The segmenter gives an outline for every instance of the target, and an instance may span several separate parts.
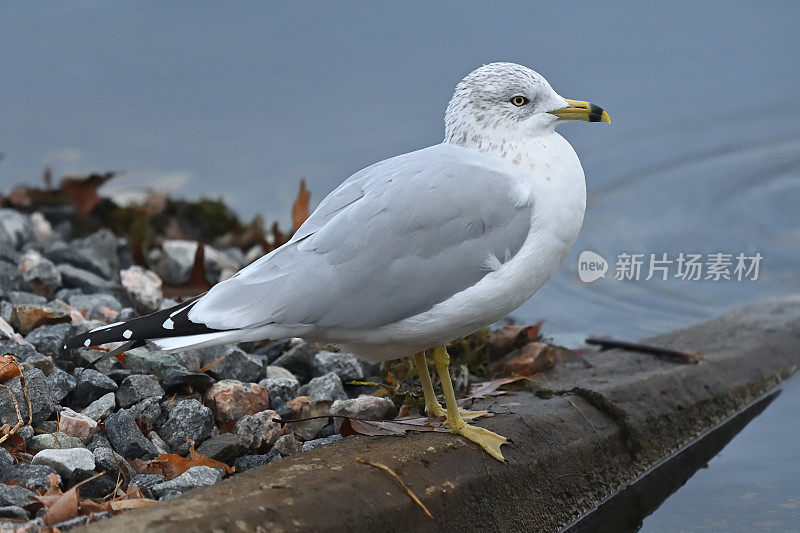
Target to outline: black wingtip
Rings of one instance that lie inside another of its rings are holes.
[[[222,331],[210,328],[203,324],[193,322],[188,319],[189,311],[197,301],[199,297],[169,308],[124,322],[117,323],[101,327],[75,336],[66,341],[62,350],[67,350],[85,347],[99,346],[111,342],[121,342],[138,341],[137,346],[144,345],[147,340],[180,336],[194,335]]]

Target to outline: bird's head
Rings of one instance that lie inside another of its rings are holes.
[[[610,117],[602,108],[587,102],[563,99],[550,85],[544,77],[529,68],[513,63],[498,62],[485,65],[468,74],[457,86],[447,108],[445,119],[446,132],[444,141],[465,146],[478,146],[488,138],[515,140],[551,132],[560,122],[568,120],[579,120],[610,123]]]

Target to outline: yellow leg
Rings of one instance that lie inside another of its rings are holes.
[[[445,416],[448,414],[438,401],[436,397],[428,370],[426,358],[424,352],[417,352],[413,357],[421,382],[425,398],[425,409],[429,417],[436,418]],[[486,411],[470,411],[459,408],[459,412],[462,418],[466,420],[470,420],[484,416],[492,416],[492,414]]]
[[[450,358],[444,346],[434,347],[433,360],[441,381],[444,394],[447,413],[451,433],[464,436],[480,446],[493,457],[500,461],[505,461],[499,447],[507,443],[507,439],[495,433],[483,428],[468,425],[461,416],[459,412],[449,372],[449,362]]]

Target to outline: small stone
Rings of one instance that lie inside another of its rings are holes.
[[[154,427],[162,414],[162,409],[160,403],[160,398],[150,397],[132,406],[130,410],[131,410],[137,420],[141,420],[148,427]]]
[[[295,419],[308,419],[306,420],[296,421],[291,424],[292,431],[303,440],[309,440],[314,438],[317,434],[328,422],[326,417],[329,413],[331,402],[324,401],[313,403],[308,396],[298,396],[285,404],[296,412]]]
[[[116,289],[117,285],[113,282],[107,280],[87,270],[82,269],[69,264],[59,264],[57,268],[62,278],[63,286],[67,288],[76,288],[87,292],[91,292],[99,290],[107,290]]]
[[[282,339],[256,349],[253,355],[265,359],[267,364],[271,364],[286,351],[292,347],[292,339],[287,337],[286,339]]]
[[[76,469],[70,481],[72,484],[80,482],[84,482],[80,487],[80,498],[103,498],[115,492],[117,478],[107,473],[90,480],[97,473],[91,470]]]
[[[20,428],[16,433],[25,441],[26,447],[30,447],[31,440],[35,434],[35,431],[32,426],[27,425]]]
[[[67,313],[53,309],[52,307],[34,304],[25,304],[21,305],[12,305],[10,320],[19,333],[26,334],[39,327],[47,324],[68,323],[72,322],[71,316]]]
[[[158,501],[168,501],[179,497],[183,494],[179,491],[175,490],[167,490],[167,491],[163,493],[159,498],[158,496]]]
[[[246,354],[240,349],[233,346],[223,346],[210,349],[204,349],[204,355],[207,364],[224,356],[220,361],[212,366],[208,371],[212,375],[219,380],[231,379],[246,382],[256,382],[263,377],[264,369],[260,362],[257,361]],[[209,362],[208,357],[214,357]]]
[[[25,243],[29,242],[32,236],[32,231],[30,219],[26,216],[15,209],[5,208],[0,208],[0,244],[10,246],[19,250]]]
[[[299,381],[292,372],[284,368],[279,366],[270,365],[265,367],[265,371],[266,379],[289,379]]]
[[[59,485],[61,482],[61,478],[52,467],[45,465],[31,465],[23,463],[17,463],[2,473],[2,482],[5,483],[13,482],[32,490],[47,490],[50,486],[50,474],[56,474]]]
[[[120,267],[118,250],[119,240],[109,229],[103,228],[83,238],[73,240],[63,248],[68,252],[57,258],[53,258],[53,262],[60,263],[64,262],[93,272],[105,279],[113,279]],[[52,255],[52,249],[47,255]]]
[[[48,382],[43,372],[35,367],[23,372],[28,397],[33,413],[33,423],[37,424],[49,418],[55,409],[55,405],[51,396]],[[19,422],[15,404],[9,395],[7,390],[0,394],[0,423],[15,425]],[[4,384],[10,388],[17,401],[24,421],[28,420],[28,410],[19,375]]]
[[[279,423],[275,421],[278,415],[272,410],[266,410],[255,414],[242,417],[237,423],[235,427],[235,434],[240,437],[246,448],[250,453],[258,450],[267,449],[273,445],[280,435],[281,428]]]
[[[313,352],[310,345],[305,342],[301,342],[287,351],[275,360],[271,365],[282,367],[293,373],[299,381],[304,382],[311,378],[313,374],[312,366]]]
[[[240,381],[227,379],[218,382],[208,389],[205,394],[205,401],[211,408],[218,423],[231,420],[235,421],[240,419],[244,416],[254,414],[269,408],[269,398],[266,390],[263,386],[252,383],[244,383]]]
[[[143,373],[155,372],[159,377],[163,378],[167,370],[184,370],[174,356],[166,353],[152,352],[144,348],[137,348],[132,350],[127,351],[126,360],[126,367],[131,370]]]
[[[0,446],[0,472],[15,464],[15,460],[13,456],[4,448]]]
[[[9,349],[13,350],[20,346],[24,346],[33,349],[32,345],[28,344],[20,334],[16,333],[14,329],[5,318],[0,317],[0,345],[9,346]],[[5,302],[0,302],[0,308],[7,303]],[[9,350],[4,350],[3,353],[4,353]],[[9,321],[10,319],[10,312],[9,314]]]
[[[313,403],[324,401],[327,402],[332,402],[336,400],[344,400],[349,399],[344,391],[341,380],[337,375],[331,372],[322,376],[314,378],[306,385],[300,389],[300,393],[309,396]]]
[[[169,447],[158,434],[154,431],[149,431],[148,437],[151,442],[160,454],[165,454],[169,452]]]
[[[121,303],[114,296],[104,293],[98,293],[94,294],[85,294],[70,296],[67,301],[69,305],[76,309],[88,320],[99,320],[105,322],[116,320],[123,307]]]
[[[339,416],[357,418],[369,420],[385,420],[392,419],[397,414],[397,410],[394,404],[390,399],[371,396],[362,396],[357,398],[334,402],[331,407],[330,414]],[[338,432],[341,426],[342,419],[335,416],[334,420],[335,430]]]
[[[28,305],[41,306],[47,304],[47,298],[39,295],[23,291],[12,291],[5,292],[5,299],[12,305]]]
[[[283,435],[275,442],[274,447],[282,456],[288,456],[295,455],[302,452],[303,444],[291,435]]]
[[[120,271],[121,283],[126,290],[128,295],[140,311],[144,313],[149,313],[158,310],[163,299],[162,286],[162,281],[155,272],[145,269],[138,265],[134,265],[129,268]]]
[[[214,379],[210,376],[204,373],[186,371],[186,370],[167,369],[164,373],[163,378],[163,386],[166,391],[171,391],[175,389],[184,389],[189,388],[200,392],[204,392],[215,383]]]
[[[286,403],[283,403],[274,409],[282,421],[293,420],[297,415],[297,411]]]
[[[336,434],[325,438],[321,438],[308,441],[303,444],[302,452],[306,452],[312,450],[320,446],[326,445],[331,443],[342,439],[342,435]]]
[[[61,288],[62,282],[61,274],[54,263],[44,257],[39,252],[32,250],[28,250],[20,259],[18,266],[20,272],[30,291],[43,296],[50,297],[54,295],[57,290]]]
[[[365,376],[361,365],[357,358],[353,355],[348,353],[323,351],[315,354],[311,359],[312,373],[314,377],[319,377],[331,372],[337,375],[342,382],[346,382],[356,380],[362,380]]]
[[[93,453],[89,450],[84,448],[73,448],[69,449],[49,449],[38,452],[33,458],[31,462],[32,465],[46,465],[51,467],[63,478],[68,480],[72,478],[73,474],[76,469],[87,470],[91,471],[95,469],[95,461]]]
[[[44,433],[35,435],[31,438],[28,447],[28,451],[37,452],[47,449],[61,449],[80,448],[84,447],[83,441],[76,437],[68,435],[62,432],[57,431],[52,433]]]
[[[298,395],[298,391],[300,386],[299,381],[293,378],[267,378],[259,382],[259,384],[266,389],[267,393],[270,398],[280,397],[286,400],[292,399]]]
[[[45,245],[54,238],[53,229],[50,223],[41,212],[37,211],[30,215],[31,230],[35,239],[41,245]]]
[[[235,462],[235,469],[236,473],[241,473],[245,471],[265,465],[282,458],[281,454],[278,451],[273,449],[266,454],[262,454],[248,455],[237,458]]]
[[[196,450],[198,453],[219,461],[232,465],[238,456],[246,450],[240,437],[231,433],[224,433],[204,441]]]
[[[76,385],[69,396],[69,405],[74,408],[79,409],[83,409],[96,400],[108,393],[116,391],[118,388],[117,384],[107,376],[93,369],[76,368],[73,374],[76,379]]]
[[[104,433],[96,433],[92,438],[91,442],[86,446],[94,452],[97,448],[104,447],[111,448],[111,444],[108,440]]]
[[[154,397],[159,399],[163,397],[165,393],[161,386],[157,377],[150,374],[136,374],[125,378],[116,393],[117,402],[120,407],[126,408],[146,398]]]
[[[145,490],[153,488],[154,486],[167,481],[167,480],[163,475],[155,474],[138,474],[131,479],[130,483],[136,485],[140,488]]]
[[[0,260],[0,287],[6,290],[21,290],[25,288],[25,282],[17,269],[16,260],[14,260],[14,264],[8,263],[5,261]],[[0,247],[0,252],[6,251],[1,245]]]
[[[201,351],[189,349],[172,354],[180,364],[187,370],[193,373],[198,371],[203,365],[203,355]]]
[[[161,248],[152,248],[147,255],[147,261],[150,266],[163,281],[172,285],[179,285],[188,282],[191,275],[191,270],[194,264],[197,245],[196,241],[168,239],[162,243]]]
[[[36,494],[31,490],[19,485],[12,485],[0,484],[0,505],[4,507],[9,506],[25,507],[35,502],[35,500],[31,497]]]
[[[212,413],[210,409],[194,399],[188,399],[180,402],[170,410],[166,422],[159,430],[159,434],[170,447],[179,451],[188,450],[187,440],[193,440],[196,446],[210,437],[215,427]]]
[[[78,438],[85,444],[90,442],[93,435],[97,432],[98,426],[96,421],[86,415],[78,413],[68,408],[64,408],[61,412],[58,421],[58,430],[64,434]]]
[[[115,476],[119,473],[119,464],[111,447],[101,446],[95,448],[93,452],[96,468],[105,471],[110,475]]]
[[[127,459],[139,458],[148,454],[157,454],[156,448],[141,432],[130,409],[121,409],[106,419],[105,426],[106,434],[114,450]]]
[[[0,517],[5,518],[15,518],[21,520],[27,521],[29,519],[29,515],[27,511],[21,507],[13,506],[2,506],[0,509]]]
[[[174,490],[182,493],[198,487],[214,485],[222,479],[223,475],[220,470],[206,466],[196,466],[189,469],[179,476],[171,480],[154,485],[151,490],[154,495],[160,496],[169,491]]]
[[[50,356],[46,356],[39,354],[35,354],[35,355],[26,359],[22,364],[23,372],[35,368],[41,370],[47,378],[55,369],[54,362]]]
[[[86,416],[96,421],[104,419],[113,413],[116,401],[114,392],[108,392],[87,406],[81,413]]]
[[[26,335],[25,340],[34,346],[38,352],[44,355],[52,357],[54,360],[58,360],[60,352],[67,337],[71,336],[72,326],[66,323],[58,323],[60,324],[45,325],[38,327]]]

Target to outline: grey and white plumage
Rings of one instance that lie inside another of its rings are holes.
[[[503,318],[529,298],[554,273],[579,233],[585,208],[584,172],[573,149],[555,130],[559,117],[553,113],[572,104],[558,95],[543,77],[528,68],[509,63],[492,63],[475,70],[459,83],[447,109],[445,140],[440,144],[379,162],[351,176],[323,200],[289,242],[214,287],[201,298],[166,311],[71,339],[68,347],[127,339],[121,333],[133,331],[131,341],[146,341],[163,350],[294,336],[336,344],[367,360],[381,360],[409,355],[447,342]],[[510,101],[519,94],[529,101],[518,107]]]

